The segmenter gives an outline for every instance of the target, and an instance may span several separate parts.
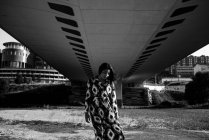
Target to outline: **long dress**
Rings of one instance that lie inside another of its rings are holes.
[[[124,140],[124,136],[118,120],[119,116],[118,115],[118,110],[116,96],[115,87],[113,82],[111,83],[107,81],[104,83],[100,82],[97,75],[96,77],[88,80],[87,85],[87,89],[85,101],[85,111],[89,113],[90,115],[92,124],[94,128],[95,135],[95,139],[98,140]]]

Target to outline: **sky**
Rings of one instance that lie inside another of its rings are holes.
[[[2,50],[4,48],[3,43],[8,42],[19,42],[3,30],[0,28],[0,49]],[[205,46],[202,46],[204,47],[195,52],[190,55],[196,56],[199,56],[204,55],[209,56],[209,44]]]
[[[2,50],[4,48],[3,43],[8,42],[19,42],[11,36],[3,30],[0,28],[0,49]]]

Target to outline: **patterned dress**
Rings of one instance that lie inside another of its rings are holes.
[[[88,80],[87,85],[88,90],[87,88],[85,103],[85,111],[89,113],[90,115],[92,124],[94,128],[95,134],[95,139],[98,140],[124,140],[124,136],[122,130],[118,121],[118,109],[117,105],[116,94],[114,84],[109,82],[103,83],[99,81],[98,76],[95,77],[95,78]]]

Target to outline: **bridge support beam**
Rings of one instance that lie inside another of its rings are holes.
[[[122,93],[122,87],[123,89],[122,84],[122,77],[120,77],[116,82],[115,86],[116,90],[117,103],[119,108],[122,108],[123,106]]]

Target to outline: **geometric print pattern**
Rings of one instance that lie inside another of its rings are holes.
[[[119,116],[118,115],[118,110],[116,96],[115,88],[114,83],[109,83],[111,82],[107,81],[103,83],[99,81],[98,76],[88,80],[87,84],[87,88],[85,102],[85,111],[89,113],[90,115],[92,124],[94,128],[95,135],[95,139],[98,140],[123,140],[125,139],[121,128],[118,120]]]

